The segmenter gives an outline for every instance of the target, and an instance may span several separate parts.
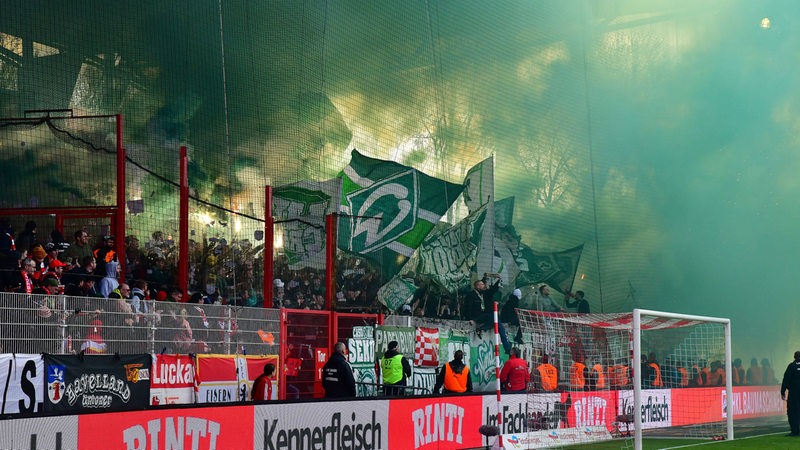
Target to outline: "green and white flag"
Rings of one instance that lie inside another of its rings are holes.
[[[558,291],[565,294],[571,291],[583,248],[583,244],[573,248],[558,252],[547,253],[535,251],[526,245],[522,244],[517,259],[519,266],[520,272],[516,280],[517,287],[543,282]]]
[[[377,297],[379,301],[392,311],[397,311],[401,306],[410,302],[416,290],[416,287],[412,280],[397,276],[396,276],[378,290]]]
[[[488,213],[486,217],[478,250],[476,256],[475,269],[479,277],[488,272],[493,272],[494,248],[494,178],[493,174],[494,162],[493,157],[489,157],[476,165],[469,170],[464,180],[464,188],[463,198],[470,214],[488,204]]]
[[[469,287],[471,270],[475,267],[478,249],[481,241],[487,213],[487,205],[484,205],[449,229],[435,232],[424,241],[418,251],[419,261],[416,267],[418,273],[428,276],[437,283],[452,293],[461,288]]]
[[[464,180],[464,191],[463,195],[464,201],[470,213],[473,212],[482,206],[494,200],[493,157],[489,157],[469,169]]]
[[[494,202],[495,233],[494,236],[494,259],[492,271],[500,274],[505,286],[511,287],[519,272],[519,268],[516,262],[516,256],[519,251],[520,238],[512,224],[513,218],[515,199],[514,197],[507,197],[507,198]]]
[[[365,156],[353,149],[350,163],[342,172],[342,194],[341,215],[338,224],[338,247],[343,250],[364,256],[377,263],[386,278],[396,275],[408,259],[463,190],[463,186],[429,176],[417,170],[392,161],[374,159]]]
[[[325,265],[325,215],[338,213],[341,194],[342,183],[340,177],[325,181],[304,181],[273,188],[273,216],[276,220],[275,227],[276,235],[281,236],[283,244],[282,248],[288,260],[289,267],[294,270],[305,268],[323,269]]]

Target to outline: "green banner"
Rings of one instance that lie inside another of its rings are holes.
[[[396,311],[403,305],[409,302],[416,290],[416,287],[412,281],[398,276],[395,276],[387,283],[380,288],[377,294],[377,299],[391,310]]]
[[[287,258],[289,267],[294,270],[305,268],[323,269],[325,265],[325,215],[338,213],[341,194],[341,179],[337,178],[325,181],[303,181],[274,188],[272,192],[273,216],[276,220],[275,227],[276,235],[281,236],[283,244],[282,249]]]
[[[487,205],[483,205],[453,227],[434,233],[422,243],[418,251],[419,261],[416,267],[418,273],[429,276],[432,280],[452,293],[469,286],[471,270],[475,267],[478,249],[482,239],[485,220],[487,213]]]

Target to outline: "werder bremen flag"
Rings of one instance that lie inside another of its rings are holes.
[[[463,186],[429,176],[415,169],[394,162],[366,157],[354,149],[348,166],[344,168],[342,175],[342,195],[341,214],[338,225],[338,245],[340,249],[364,256],[377,263],[386,278],[395,275],[463,190]]]
[[[464,189],[463,198],[470,214],[488,204],[488,215],[486,216],[479,247],[476,254],[475,269],[479,275],[488,272],[493,272],[494,246],[494,185],[494,178],[493,174],[494,162],[493,157],[489,157],[476,165],[469,170],[464,180]]]
[[[305,268],[323,269],[325,265],[325,216],[338,212],[341,195],[341,178],[324,181],[304,181],[273,188],[273,216],[276,220],[276,233],[282,233],[284,250],[290,268],[294,270]]]
[[[478,248],[481,241],[484,224],[487,213],[487,205],[484,205],[453,226],[440,232],[435,232],[424,241],[418,251],[419,262],[416,267],[416,272],[428,276],[437,283],[452,293],[463,287],[469,287],[471,270],[475,266]]]
[[[526,245],[522,244],[517,259],[520,271],[516,281],[517,287],[543,282],[558,291],[565,294],[571,290],[584,244],[579,246],[559,252],[549,253],[537,252]]]

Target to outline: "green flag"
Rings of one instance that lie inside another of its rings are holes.
[[[338,213],[341,194],[341,178],[324,181],[303,181],[273,188],[272,194],[273,206],[273,216],[276,220],[275,227],[276,234],[282,237],[282,249],[288,260],[289,267],[294,270],[305,268],[323,269],[325,265],[325,215]]]
[[[494,197],[494,185],[493,168],[494,164],[493,157],[489,157],[469,169],[466,175],[463,183],[465,188],[463,195],[464,201],[470,213],[475,211],[483,205],[493,201]]]
[[[396,275],[408,259],[463,190],[463,186],[429,176],[417,170],[392,161],[380,160],[367,157],[353,149],[350,163],[342,172],[342,196],[341,213],[338,226],[338,245],[340,249],[364,256],[377,263],[386,278]]]
[[[397,311],[401,306],[410,302],[416,290],[416,287],[412,280],[397,276],[381,287],[377,294],[378,300],[393,311]]]
[[[494,247],[494,222],[495,218],[494,207],[494,157],[489,157],[474,166],[468,171],[463,183],[465,187],[463,197],[470,214],[485,206],[489,209],[485,217],[485,223],[476,256],[475,270],[479,274],[493,271]]]
[[[437,283],[452,293],[461,288],[470,286],[471,269],[475,266],[479,246],[482,238],[484,223],[487,213],[487,205],[483,205],[457,224],[444,230],[432,233],[421,245],[418,252],[419,262],[415,270],[419,273],[428,276]]]
[[[520,243],[520,237],[517,233],[512,223],[514,210],[515,197],[507,197],[507,198],[494,202],[494,254],[492,272],[499,273],[505,285],[511,287],[519,272],[519,268],[516,262],[517,255],[519,251]]]
[[[549,253],[537,252],[526,245],[521,244],[517,260],[520,270],[515,283],[518,287],[543,282],[558,291],[565,294],[571,290],[584,244],[573,248],[558,252]]]
[[[515,197],[511,196],[494,202],[495,224],[496,228],[501,229],[505,229],[512,226],[515,203]]]

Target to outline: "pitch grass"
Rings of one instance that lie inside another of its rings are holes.
[[[800,438],[794,437],[788,437],[783,433],[742,438],[738,438],[731,441],[720,441],[689,439],[675,439],[669,438],[643,439],[643,450],[666,450],[671,449],[702,450],[740,450],[744,449],[795,450],[800,449]],[[629,440],[615,440],[575,446],[561,447],[565,449],[590,449],[606,450],[633,449],[633,439]]]

